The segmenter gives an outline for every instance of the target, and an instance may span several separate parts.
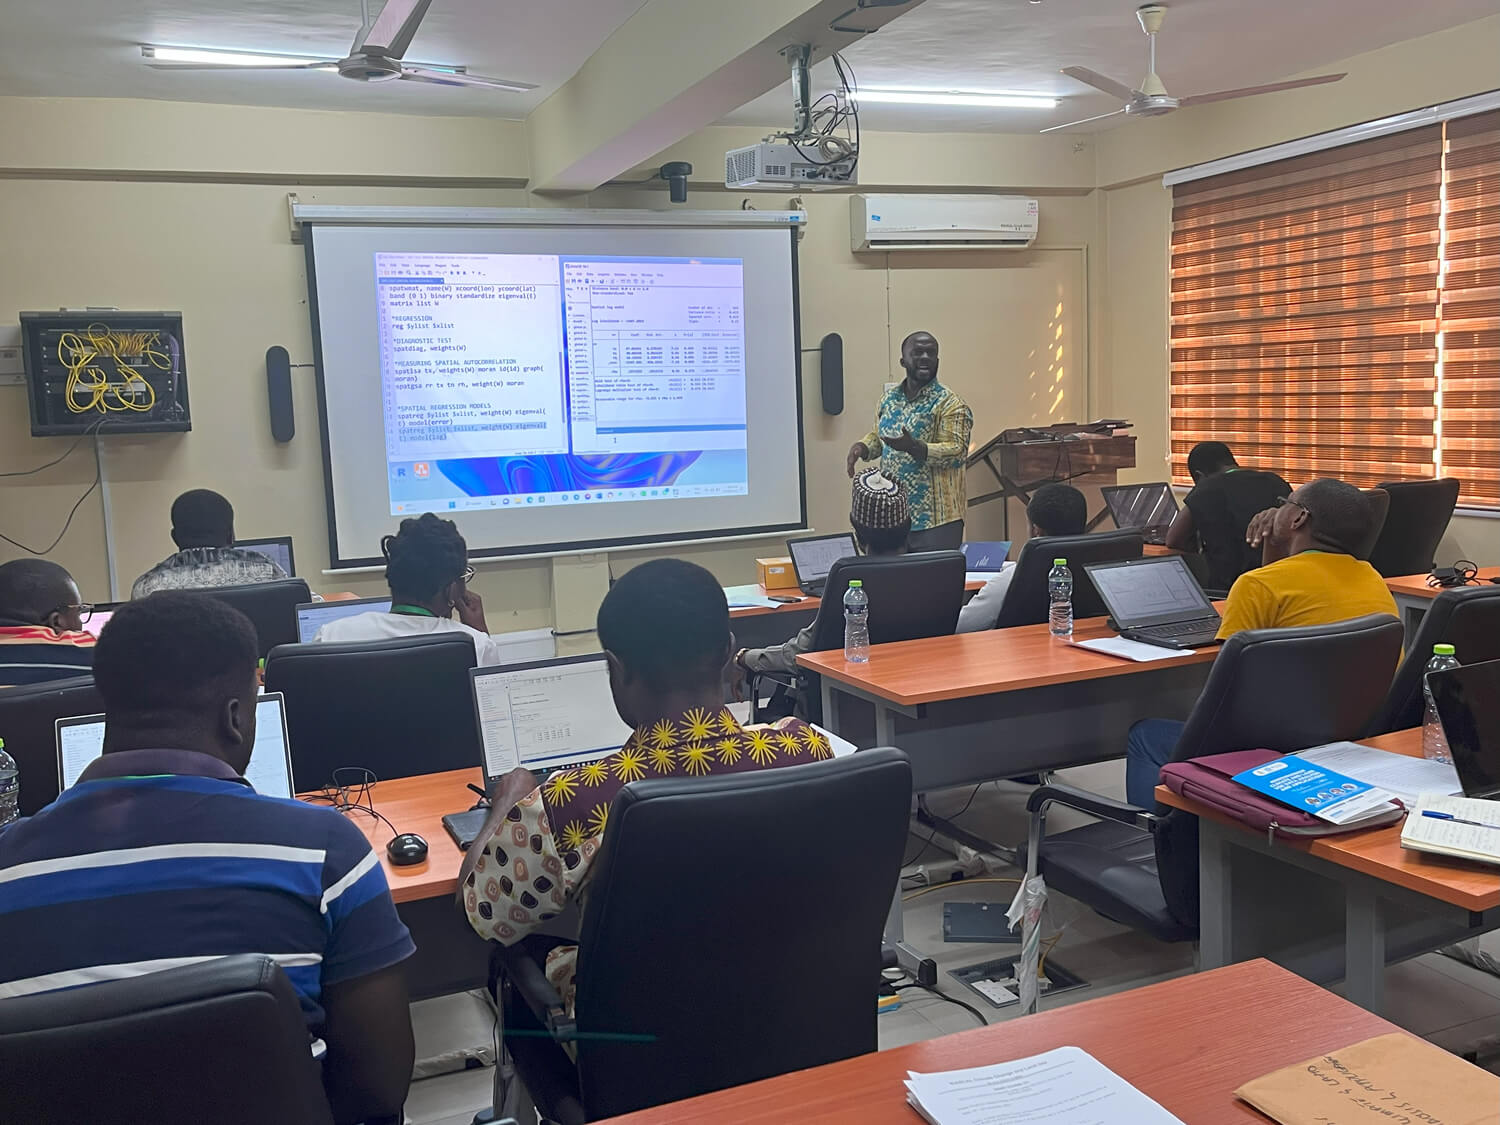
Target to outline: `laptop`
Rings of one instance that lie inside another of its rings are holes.
[[[837,535],[813,536],[787,540],[787,547],[799,586],[803,593],[810,596],[820,596],[833,565],[841,559],[856,556],[858,552],[853,535],[849,532]]]
[[[1100,488],[1101,495],[1117,527],[1121,529],[1141,529],[1146,543],[1161,545],[1165,542],[1166,533],[1179,511],[1176,499],[1168,483],[1164,482],[1110,486]]]
[[[258,698],[256,716],[256,740],[244,775],[258,794],[287,798],[294,797],[291,766],[282,693],[265,693]],[[75,784],[87,766],[102,754],[105,734],[105,715],[94,715],[57,719],[56,738],[60,791],[65,791]]]
[[[370,612],[389,612],[393,601],[390,597],[311,602],[297,605],[296,610],[299,643],[309,643],[315,640],[318,630],[327,623],[348,617]]]
[[[95,603],[95,607],[88,621],[83,622],[83,630],[97,639],[115,611],[125,602],[107,602],[105,603]]]
[[[988,572],[994,573],[1003,570],[1006,562],[1011,544],[1010,541],[964,542],[961,547],[966,561],[966,571],[973,573]]]
[[[259,552],[275,561],[288,577],[295,577],[292,541],[290,536],[236,540],[234,545],[238,548]]]
[[[1500,659],[1428,674],[1425,681],[1430,686],[1464,796],[1490,800],[1500,799]]]
[[[1113,626],[1126,638],[1169,648],[1189,648],[1215,644],[1220,623],[1219,614],[1179,555],[1087,564],[1083,567],[1110,613]]]

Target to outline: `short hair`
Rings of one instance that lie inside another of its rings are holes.
[[[1334,478],[1319,478],[1308,483],[1298,490],[1296,502],[1308,512],[1314,540],[1349,554],[1357,554],[1369,535],[1373,514],[1370,499],[1356,487]]]
[[[1210,475],[1223,469],[1237,467],[1237,462],[1230,448],[1226,443],[1218,441],[1204,441],[1196,444],[1188,454],[1186,464],[1189,471],[1194,477]]]
[[[882,554],[898,552],[906,543],[910,534],[911,516],[906,490],[898,479],[885,475],[879,468],[868,468],[853,478],[850,521],[857,538],[868,552]]]
[[[109,718],[133,715],[191,715],[219,705],[228,695],[243,691],[254,681],[258,658],[257,633],[246,615],[207,594],[187,591],[163,591],[121,605],[104,628],[93,651],[93,677]]]
[[[421,517],[402,520],[398,533],[381,538],[381,551],[386,560],[386,579],[392,594],[420,599],[432,599],[448,585],[462,577],[468,566],[467,544],[454,522],[425,512]]]
[[[701,686],[718,680],[722,674],[731,639],[727,598],[717,579],[704,568],[684,560],[668,558],[650,561],[625,572],[613,585],[599,607],[596,632],[601,646],[616,656],[631,674],[641,676],[652,689],[663,692]]]
[[[931,338],[936,345],[937,339],[935,335],[929,331],[925,330],[916,330],[904,337],[901,343],[900,350],[903,354],[910,343],[919,336],[925,336]]]
[[[1027,514],[1030,522],[1049,536],[1080,535],[1084,533],[1087,521],[1087,502],[1082,492],[1070,485],[1061,483],[1047,483],[1037,489],[1027,507]]]
[[[23,558],[0,564],[0,616],[37,625],[50,613],[60,608],[71,599],[70,585],[72,578],[68,571],[57,563],[41,558]]]
[[[179,495],[171,506],[171,520],[174,539],[182,549],[198,546],[226,546],[233,538],[234,509],[227,498],[215,491],[207,489],[194,489]]]

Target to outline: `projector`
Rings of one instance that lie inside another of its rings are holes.
[[[767,141],[725,152],[725,188],[748,190],[782,190],[790,187],[815,189],[856,185],[857,151],[829,162],[819,150],[815,139],[799,146],[784,142]]]

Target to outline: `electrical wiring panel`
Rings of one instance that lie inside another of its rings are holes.
[[[109,433],[183,432],[191,429],[181,314],[173,312],[84,311],[22,312],[20,317],[32,436],[82,435],[103,425]]]

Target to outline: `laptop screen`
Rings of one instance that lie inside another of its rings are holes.
[[[106,609],[100,609],[96,608],[90,616],[88,620],[83,623],[83,629],[97,639],[104,627],[113,615],[114,608]]]
[[[486,775],[493,780],[522,765],[534,771],[590,761],[619,750],[634,732],[617,715],[610,689],[605,656],[589,655],[493,668],[477,668],[471,672],[474,698],[484,751]]]
[[[961,549],[965,557],[967,570],[976,572],[983,571],[999,571],[1003,569],[1011,545],[1010,541],[986,541],[982,542],[966,542],[962,544]]]
[[[319,629],[329,622],[369,612],[389,612],[392,602],[391,598],[370,598],[364,599],[314,602],[301,604],[296,607],[299,643],[309,643],[314,640]]]
[[[1164,530],[1172,523],[1178,511],[1178,506],[1169,485],[1164,482],[1101,488],[1101,494],[1118,528],[1142,528]]]
[[[292,541],[290,537],[275,537],[271,538],[236,540],[235,547],[255,551],[267,556],[277,563],[285,574],[290,577],[295,576],[293,564]]]
[[[858,553],[852,533],[830,536],[788,540],[787,545],[799,583],[819,582],[826,579],[833,565],[842,558],[854,557]]]
[[[259,696],[256,714],[256,739],[244,777],[258,794],[289,798],[294,796],[282,696],[279,692]],[[102,754],[105,731],[105,715],[58,719],[56,729],[60,790],[71,788],[88,765]]]
[[[1465,795],[1476,798],[1500,798],[1500,661],[1488,661],[1428,675],[1427,682],[1431,687],[1451,755]]]
[[[1214,616],[1214,608],[1183,560],[1177,556],[1161,556],[1111,563],[1087,564],[1085,570],[1118,626],[1122,629]]]

